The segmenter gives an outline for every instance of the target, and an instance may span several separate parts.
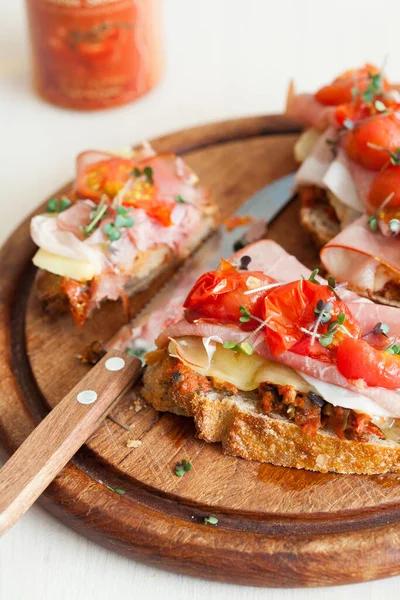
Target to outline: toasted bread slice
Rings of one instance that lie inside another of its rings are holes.
[[[166,355],[160,361],[147,367],[144,376],[143,396],[156,409],[194,418],[198,437],[209,442],[221,442],[223,451],[227,454],[280,466],[300,468],[322,472],[331,471],[344,474],[380,474],[390,472],[400,472],[400,443],[381,439],[374,435],[369,435],[366,441],[353,441],[341,439],[331,430],[319,430],[313,437],[303,432],[302,428],[278,414],[263,415],[257,393],[253,392],[239,392],[233,395],[228,391],[215,388],[204,390],[185,381],[183,387],[181,379],[171,377],[171,359]]]
[[[311,236],[314,242],[318,248],[321,248],[340,232],[340,224],[329,216],[326,212],[323,207],[317,205],[312,207],[302,207],[300,210],[300,222],[302,226]]]

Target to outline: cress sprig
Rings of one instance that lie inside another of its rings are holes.
[[[46,206],[46,212],[51,213],[60,213],[64,211],[71,206],[72,203],[70,199],[64,196],[59,199],[55,198],[57,197],[50,198]]]

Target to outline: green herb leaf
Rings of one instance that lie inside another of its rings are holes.
[[[142,171],[137,167],[133,167],[135,168],[131,171],[131,174],[135,177],[140,177],[142,175]]]
[[[387,324],[383,323],[378,323],[379,328],[379,332],[384,335],[387,335],[389,332],[389,327]]]
[[[127,347],[126,346],[125,351],[128,355],[133,356],[141,360],[142,364],[146,364],[144,357],[145,353],[146,355],[147,350],[143,348],[135,348]]]
[[[121,214],[118,214],[114,222],[115,227],[120,228],[128,228],[132,227],[134,223],[134,219],[130,216],[125,215]]]
[[[127,215],[131,210],[130,208],[120,205],[116,207],[116,211],[118,215]]]
[[[249,356],[253,355],[254,349],[251,343],[245,341],[239,344],[239,349],[245,354]]]
[[[103,230],[106,235],[111,242],[116,241],[121,238],[121,232],[117,229],[113,223],[106,223],[108,224],[104,225]]]
[[[107,204],[99,204],[94,211],[90,214],[90,221],[88,225],[82,228],[82,230],[85,236],[89,236],[100,221],[107,213]]]
[[[72,203],[70,199],[66,197],[62,197],[60,201],[59,212],[63,212],[64,211],[71,206]]]
[[[339,313],[337,317],[337,322],[339,325],[343,325],[345,321],[346,317],[345,313]]]
[[[192,464],[186,460],[182,460],[182,461],[177,463],[175,467],[175,474],[180,477],[181,477],[187,472],[192,469]]]
[[[389,354],[399,355],[400,353],[400,346],[396,344],[393,344],[384,351]]]
[[[226,341],[223,343],[223,347],[229,349],[237,350],[238,348],[237,344],[235,342],[231,341]]]
[[[212,525],[217,526],[218,522],[218,519],[215,517],[211,516],[204,518],[204,524],[208,525],[208,524]]]
[[[119,495],[124,495],[126,493],[125,490],[124,490],[120,488],[114,488],[110,486],[107,485],[106,487],[111,491],[118,494]]]
[[[58,202],[57,198],[51,198],[48,202],[46,207],[46,211],[50,213],[54,213],[58,212],[57,207],[58,209]]]
[[[320,282],[316,280],[316,276],[318,275],[319,271],[319,269],[317,268],[313,270],[308,279],[308,281],[310,281],[312,282],[320,285]]]
[[[153,184],[153,170],[151,167],[147,166],[143,169],[143,174],[144,174],[148,182],[148,183]]]
[[[319,338],[319,342],[321,346],[325,347],[329,346],[332,342],[333,340],[333,336],[331,335],[324,335]]]
[[[378,228],[378,221],[376,216],[374,215],[368,219],[368,223],[369,227],[372,232],[376,232]]]
[[[186,202],[182,196],[181,195],[177,195],[176,197],[175,195],[175,199],[177,203],[186,203]]]
[[[335,279],[331,276],[329,276],[328,278],[328,282],[329,288],[330,286],[333,290],[335,289],[337,284]]]

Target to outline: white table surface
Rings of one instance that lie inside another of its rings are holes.
[[[164,0],[167,70],[163,81],[155,91],[135,104],[105,112],[81,113],[62,110],[43,103],[32,94],[30,86],[28,51],[22,0],[1,0],[0,5],[0,152],[1,196],[0,241],[4,240],[27,212],[72,175],[75,155],[85,148],[117,148],[180,128],[213,120],[282,111],[289,76],[295,78],[299,88],[312,90],[342,70],[367,60],[381,64],[388,53],[387,73],[393,80],[400,81],[399,41],[398,30],[400,8],[397,0],[388,0],[380,4],[373,0],[356,1],[340,0],[330,3],[310,0]],[[38,507],[34,507],[0,542],[0,596],[2,600],[99,600],[115,598],[165,599],[252,599],[266,597],[276,600],[296,600],[345,598],[369,600],[380,597],[397,597],[400,578],[339,588],[308,590],[265,590],[218,584],[165,573],[119,556],[84,539],[55,520]],[[371,555],[371,564],[380,557]]]

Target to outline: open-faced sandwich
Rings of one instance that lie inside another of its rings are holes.
[[[123,155],[91,151],[78,155],[76,178],[71,189],[59,197],[50,199],[45,213],[33,218],[31,224],[32,239],[39,248],[32,261],[39,269],[36,280],[37,291],[45,311],[52,316],[69,310],[78,325],[82,325],[91,312],[104,300],[124,299],[157,275],[159,271],[173,260],[182,258],[192,251],[216,225],[217,215],[216,207],[211,201],[209,191],[199,185],[198,177],[181,158],[172,153],[156,154],[148,145]]]
[[[182,318],[162,332],[157,339],[157,349],[146,355],[147,366],[144,376],[143,395],[156,409],[193,417],[199,437],[210,442],[221,442],[226,453],[273,464],[326,472],[373,474],[400,470],[400,347],[395,343],[400,331],[399,309],[374,304],[339,286],[331,279],[327,282],[312,273],[274,242],[264,240],[251,245],[221,263],[219,268],[200,277],[185,300]]]
[[[295,148],[295,155],[302,164],[296,176],[297,190],[302,202],[301,224],[311,233],[319,246],[327,244],[321,254],[324,267],[339,281],[345,281],[358,293],[383,303],[400,306],[400,257],[398,235],[400,231],[400,115],[399,95],[375,66],[366,65],[360,69],[348,71],[314,94],[288,95],[288,114],[311,126],[299,139]]]

